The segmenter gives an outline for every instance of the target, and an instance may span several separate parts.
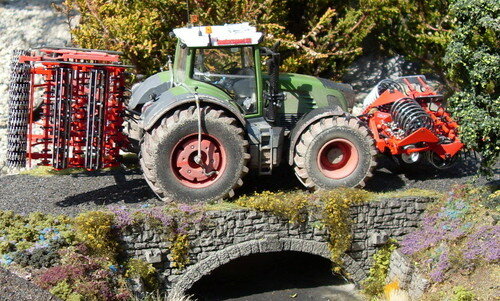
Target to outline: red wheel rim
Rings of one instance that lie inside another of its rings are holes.
[[[186,186],[192,188],[203,188],[209,186],[218,180],[223,173],[226,167],[226,154],[224,148],[215,137],[205,134],[202,135],[201,146],[201,153],[203,168],[195,162],[195,158],[198,152],[198,138],[197,134],[192,134],[181,139],[174,147],[171,158],[171,165],[174,174],[181,183]]]
[[[334,179],[341,179],[347,177],[355,171],[359,161],[359,155],[357,149],[349,140],[338,138],[330,141],[323,145],[319,152],[317,159],[317,164],[319,169],[326,177]]]

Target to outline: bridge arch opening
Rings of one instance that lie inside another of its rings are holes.
[[[356,296],[354,285],[339,275],[334,274],[331,269],[332,265],[331,261],[323,257],[304,252],[290,251],[279,251],[281,252],[258,253],[236,258],[220,266],[194,283],[187,293],[193,295],[196,300],[248,300],[250,295],[252,300],[282,300],[292,298],[298,298],[295,300],[322,300],[326,298],[332,300],[359,300]]]

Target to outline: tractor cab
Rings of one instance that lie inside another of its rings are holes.
[[[201,90],[212,90],[216,88],[225,94],[225,98],[232,101],[245,116],[258,115],[262,113],[261,102],[263,98],[263,90],[261,66],[261,48],[257,45],[263,40],[263,35],[247,23],[218,26],[197,26],[174,29],[173,33],[178,39],[177,58],[173,67],[174,73],[173,79],[178,82],[196,86]]]

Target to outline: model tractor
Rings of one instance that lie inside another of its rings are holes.
[[[134,86],[126,109],[122,107],[125,100],[123,85],[124,66],[117,62],[117,53],[70,49],[44,50],[47,56],[19,55],[19,62],[14,62],[13,79],[20,81],[11,85],[11,111],[20,118],[10,120],[9,159],[12,165],[26,164],[25,160],[39,159],[40,164],[63,168],[75,166],[95,169],[117,164],[119,148],[138,149],[144,177],[155,193],[164,200],[199,201],[214,200],[233,196],[235,190],[243,184],[243,178],[250,170],[260,175],[270,175],[279,164],[289,164],[302,184],[310,190],[362,186],[372,174],[377,152],[389,154],[409,163],[418,162],[423,155],[437,166],[448,166],[462,147],[457,135],[457,125],[441,105],[442,97],[431,90],[422,76],[382,81],[365,100],[363,115],[353,116],[348,113],[354,104],[355,96],[351,86],[311,76],[279,72],[280,56],[275,50],[260,46],[264,35],[247,23],[218,26],[195,26],[176,29],[172,32],[178,39],[174,61],[169,63],[169,70],[154,75]],[[45,91],[40,122],[43,133],[36,135],[33,131],[35,105],[33,90],[41,86]],[[44,76],[44,83],[36,85],[33,78],[36,74]],[[128,115],[126,126],[128,135],[122,134],[123,115]],[[42,145],[39,151],[32,151],[34,145]]]

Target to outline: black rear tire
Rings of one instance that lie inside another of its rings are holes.
[[[356,118],[349,118],[341,116],[324,118],[309,126],[301,135],[299,141],[295,147],[294,166],[295,173],[301,182],[310,190],[325,189],[332,189],[338,187],[363,187],[367,179],[372,176],[372,172],[376,164],[374,158],[376,154],[373,140],[368,131]]]
[[[155,127],[144,134],[141,145],[140,163],[146,180],[154,192],[162,199],[168,201],[196,202],[217,200],[233,196],[236,188],[242,185],[242,178],[248,171],[246,165],[250,156],[247,152],[248,143],[244,136],[244,132],[235,119],[226,115],[224,111],[208,107],[202,108],[203,134],[212,137],[217,140],[224,152],[225,167],[221,173],[216,175],[216,179],[207,186],[198,188],[193,188],[190,182],[182,178],[176,169],[175,157],[179,142],[186,137],[190,137],[198,133],[197,112],[195,106],[184,109],[179,109],[167,116]]]

